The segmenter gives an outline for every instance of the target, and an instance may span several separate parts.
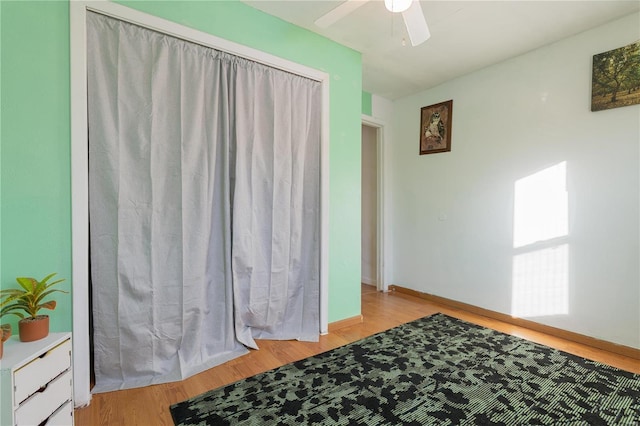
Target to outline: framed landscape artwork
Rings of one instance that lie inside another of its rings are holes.
[[[597,111],[626,106],[640,104],[640,42],[636,42],[626,46],[599,54],[593,56],[592,83],[591,111]]]
[[[451,151],[452,104],[452,100],[447,101],[421,108],[420,123],[420,134],[419,151],[420,155]]]

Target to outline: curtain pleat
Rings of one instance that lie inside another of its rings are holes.
[[[318,340],[319,324],[319,211],[320,83],[94,13],[88,13],[89,159],[91,258],[93,292],[95,393],[180,380],[246,353],[246,346],[256,348],[255,338]]]
[[[250,347],[256,347],[254,339],[296,339],[317,341],[319,318],[319,149],[320,85],[298,76],[285,73],[260,65],[253,64],[249,67],[236,70],[236,120],[247,125],[237,127],[233,220],[233,276],[236,317],[236,332],[240,341]]]

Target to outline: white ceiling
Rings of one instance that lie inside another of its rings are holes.
[[[372,0],[325,30],[314,25],[315,20],[341,3],[333,0],[242,0],[247,4],[262,11],[319,34],[362,53],[363,90],[394,100],[433,87],[443,82],[516,56],[640,10],[640,0],[570,1],[547,0],[527,1],[486,1],[482,0],[462,1],[442,1],[420,0],[432,37],[420,46],[411,47],[401,15],[388,12],[382,0]],[[403,37],[407,43],[403,47]]]

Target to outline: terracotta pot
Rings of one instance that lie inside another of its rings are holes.
[[[38,340],[47,337],[49,333],[49,315],[39,315],[34,318],[26,318],[19,321],[19,337],[22,342],[29,342]]]
[[[2,358],[3,354],[3,347],[4,341],[8,340],[11,335],[12,329],[11,331],[11,326],[7,324],[1,326],[0,331],[0,359]]]

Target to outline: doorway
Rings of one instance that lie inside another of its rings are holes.
[[[384,211],[383,184],[383,124],[371,117],[363,116],[362,124],[361,153],[361,278],[362,292],[379,291],[386,291],[383,272],[384,268],[384,238],[383,215]]]
[[[377,175],[377,128],[362,124],[361,169],[361,282],[363,286],[363,293],[377,287]]]

